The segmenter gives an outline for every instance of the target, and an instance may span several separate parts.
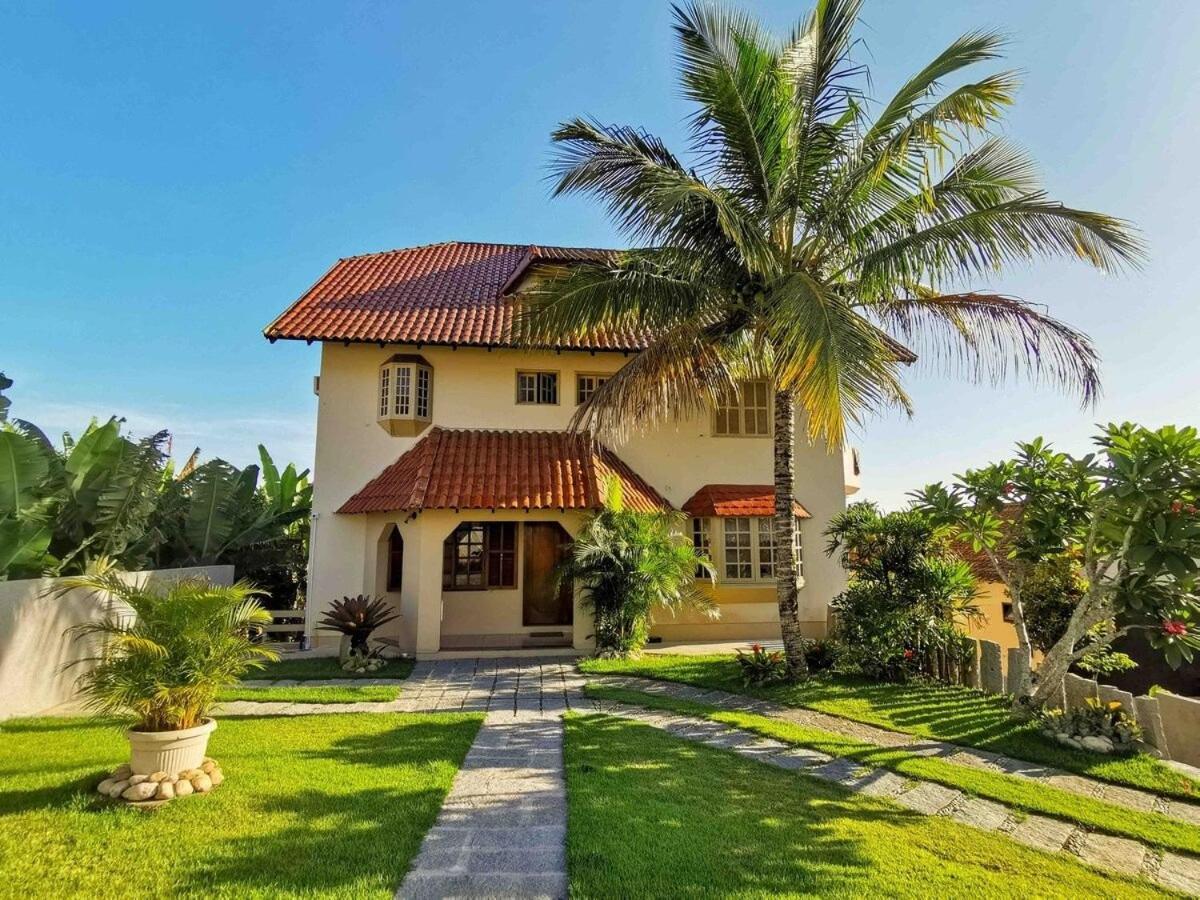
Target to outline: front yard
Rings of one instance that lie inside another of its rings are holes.
[[[100,799],[93,788],[130,750],[115,724],[78,719],[20,720],[0,725],[0,895],[25,897],[106,896],[139,897],[391,897],[418,849],[476,733],[481,717],[467,714],[354,714],[301,717],[222,719],[211,740],[210,753],[221,763],[228,780],[210,795],[175,801],[153,812],[138,811]]]
[[[819,782],[667,736],[647,726],[605,716],[579,716],[567,720],[566,774],[569,797],[568,861],[574,895],[590,897],[766,896],[1001,897],[1143,897],[1163,895],[1150,885],[1095,872],[1074,861],[1033,851],[1000,836],[979,832],[940,817],[920,815]]]
[[[1009,715],[1006,700],[967,689],[926,683],[890,684],[843,676],[820,676],[800,685],[775,685],[756,688],[743,686],[739,668],[733,655],[689,656],[650,653],[634,660],[583,659],[579,667],[588,674],[633,675],[746,694],[790,706],[808,708],[887,729],[993,751],[1115,783],[1144,789],[1168,796],[1200,799],[1200,784],[1144,754],[1127,757],[1107,757],[1066,748],[1045,738],[1032,723],[1019,723]]]

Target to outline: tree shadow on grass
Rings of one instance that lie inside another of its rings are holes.
[[[689,743],[626,720],[604,716],[569,720],[567,763],[571,831],[569,857],[574,889],[605,893],[638,883],[644,896],[681,896],[732,893],[854,895],[876,861],[854,836],[854,822],[875,825],[921,821],[917,814],[864,798],[854,798],[842,788]]]

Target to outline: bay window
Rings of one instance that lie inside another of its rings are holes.
[[[692,518],[692,533],[693,547],[711,556],[719,582],[748,583],[772,583],[776,576],[776,544],[773,517],[741,517]],[[803,566],[800,521],[797,517],[795,530],[796,570],[797,581],[803,577]],[[698,568],[697,578],[706,574]]]
[[[432,385],[432,369],[423,357],[410,354],[396,354],[380,367],[377,415],[378,424],[394,436],[407,436],[419,434],[431,421]]]

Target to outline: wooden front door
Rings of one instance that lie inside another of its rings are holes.
[[[559,524],[551,522],[534,522],[524,524],[523,609],[523,626],[560,626],[573,624],[572,584],[565,583],[555,590],[556,568],[570,540],[569,536]]]

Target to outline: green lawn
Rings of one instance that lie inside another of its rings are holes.
[[[566,722],[566,774],[569,797],[568,861],[573,897],[790,896],[855,897],[1118,897],[1163,896],[1148,884],[1099,873],[1069,859],[1038,853],[1003,837],[974,830],[944,818],[922,816],[885,802],[853,795],[840,787],[671,737],[648,726],[612,717],[571,715]]]
[[[885,768],[914,779],[939,783],[1025,812],[1036,813],[1085,826],[1093,830],[1140,840],[1157,847],[1200,856],[1200,828],[1156,814],[1123,808],[1021,778],[967,767],[935,758],[922,757],[902,750],[883,748],[829,732],[759,715],[735,712],[689,701],[591,684],[585,691],[591,697],[700,717],[830,755],[852,759],[865,766]]]
[[[128,757],[128,745],[116,725],[81,719],[16,720],[0,724],[0,895],[10,891],[24,898],[84,896],[231,898],[296,897],[391,898],[435,817],[482,718],[471,714],[360,714],[220,720],[209,751],[221,764],[227,780],[210,795],[179,799],[150,814],[129,809],[95,795],[93,785]]]
[[[387,702],[397,699],[401,689],[394,685],[356,685],[348,682],[345,686],[288,686],[259,688],[238,686],[222,689],[218,694],[218,700],[224,702],[240,700],[262,702],[335,703],[340,704],[362,702]]]
[[[390,659],[386,666],[374,673],[359,674],[342,670],[336,657],[320,657],[288,655],[275,662],[266,664],[265,668],[252,670],[244,677],[248,679],[277,679],[310,680],[376,678],[402,679],[407,678],[413,669],[414,663],[413,659]]]
[[[1044,738],[1033,723],[1015,721],[1008,713],[1007,700],[964,688],[918,683],[899,685],[841,676],[817,677],[804,684],[746,688],[742,685],[739,668],[733,655],[690,656],[649,654],[633,660],[581,660],[580,667],[585,673],[634,675],[747,694],[791,706],[804,707],[901,732],[977,747],[1124,785],[1143,788],[1166,795],[1195,799],[1200,797],[1200,784],[1144,754],[1128,757],[1106,757],[1068,748]]]

